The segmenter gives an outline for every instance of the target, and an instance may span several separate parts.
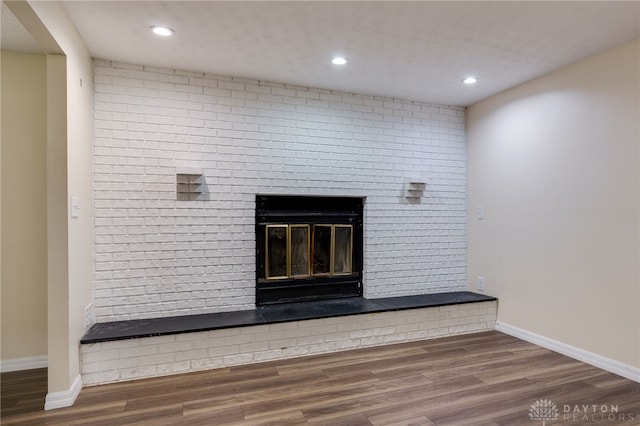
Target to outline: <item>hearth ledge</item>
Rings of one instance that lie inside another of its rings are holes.
[[[298,302],[264,306],[251,310],[143,319],[96,323],[83,336],[80,343],[85,344],[168,335],[288,322],[374,313],[481,302],[498,300],[494,297],[465,291],[371,299],[356,297],[304,302]]]

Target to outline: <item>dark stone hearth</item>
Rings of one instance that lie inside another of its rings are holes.
[[[258,312],[267,323],[274,323],[301,320],[323,318],[386,311],[386,307],[374,301],[358,297],[346,298],[308,302],[298,302],[274,305],[258,308]]]
[[[82,344],[185,333],[267,324],[372,313],[480,302],[497,300],[493,297],[465,291],[378,299],[366,299],[358,297],[307,302],[298,302],[258,307],[252,310],[135,320],[119,321],[94,324],[81,340]]]

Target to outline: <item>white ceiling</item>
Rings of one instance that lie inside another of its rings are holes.
[[[94,57],[147,65],[289,83],[299,85],[459,106],[466,106],[495,93],[640,36],[640,1],[613,2],[492,2],[310,1],[279,2],[263,1],[62,1],[63,6]],[[153,25],[167,25],[176,31],[170,40],[153,35],[148,29]],[[344,68],[332,65],[329,60],[335,55],[345,55],[350,61]],[[473,87],[461,85],[461,79],[468,75],[476,75],[480,81]]]
[[[3,1],[0,7],[1,27],[0,45],[3,50],[8,50],[33,54],[42,54],[43,51],[36,41],[31,36]]]

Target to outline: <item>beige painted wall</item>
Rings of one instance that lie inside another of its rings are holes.
[[[56,132],[55,138],[66,136],[66,151],[62,148],[56,150],[57,154],[64,154],[64,158],[50,158],[49,165],[58,168],[55,173],[56,185],[49,188],[49,195],[56,197],[50,204],[50,218],[57,221],[61,220],[60,214],[65,214],[66,239],[60,236],[67,262],[54,272],[61,278],[49,284],[51,288],[63,285],[56,297],[49,298],[49,366],[49,392],[67,391],[80,374],[79,357],[79,341],[86,330],[84,308],[93,300],[93,228],[92,197],[93,190],[92,167],[92,140],[93,136],[92,113],[92,61],[87,49],[73,25],[58,2],[30,2],[30,7],[63,52],[65,56],[49,55],[48,62],[50,69],[48,77],[53,81],[59,81],[63,77],[66,81],[49,88],[52,95],[60,100],[50,104],[50,112],[58,106],[64,110],[54,124],[50,119],[49,129]],[[71,219],[69,209],[71,196],[78,197],[80,209],[79,217]],[[52,364],[56,364],[56,373],[52,374]],[[50,247],[49,254],[53,256],[54,247]],[[50,140],[50,144],[58,145],[58,141]],[[59,321],[60,327],[54,322]],[[55,315],[50,314],[55,309]]]
[[[1,137],[2,163],[1,167],[2,181],[1,195],[2,199],[2,276],[1,335],[2,340],[1,359],[5,360],[47,355],[47,279],[46,166],[46,56],[2,51],[1,59],[2,73],[2,118]]]
[[[468,109],[468,279],[470,289],[475,290],[478,275],[485,277],[486,293],[499,297],[498,321],[640,368],[640,42],[636,41],[608,51],[485,100]],[[475,218],[478,205],[484,208],[484,220]]]
[[[70,349],[69,322],[69,306],[70,290],[69,275],[70,259],[68,251],[68,233],[67,148],[66,93],[66,59],[64,55],[51,55],[47,56],[47,108],[48,112],[47,123],[48,130],[47,145],[48,154],[47,163],[47,190],[48,204],[47,208],[48,232],[48,328],[49,344],[48,349],[49,357],[48,386],[49,392],[61,392],[69,389],[72,382],[73,368],[71,358],[74,351]]]
[[[45,409],[54,408],[71,404],[79,392],[79,341],[85,330],[84,307],[91,303],[93,295],[93,252],[92,175],[92,60],[86,47],[59,2],[24,1],[7,3],[16,16],[47,54],[47,167],[48,273],[48,360],[49,364],[48,393]],[[79,197],[80,217],[70,218],[70,196]]]

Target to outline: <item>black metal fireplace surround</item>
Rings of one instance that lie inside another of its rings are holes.
[[[256,305],[261,305],[362,296],[363,208],[365,198],[355,197],[256,195]]]

